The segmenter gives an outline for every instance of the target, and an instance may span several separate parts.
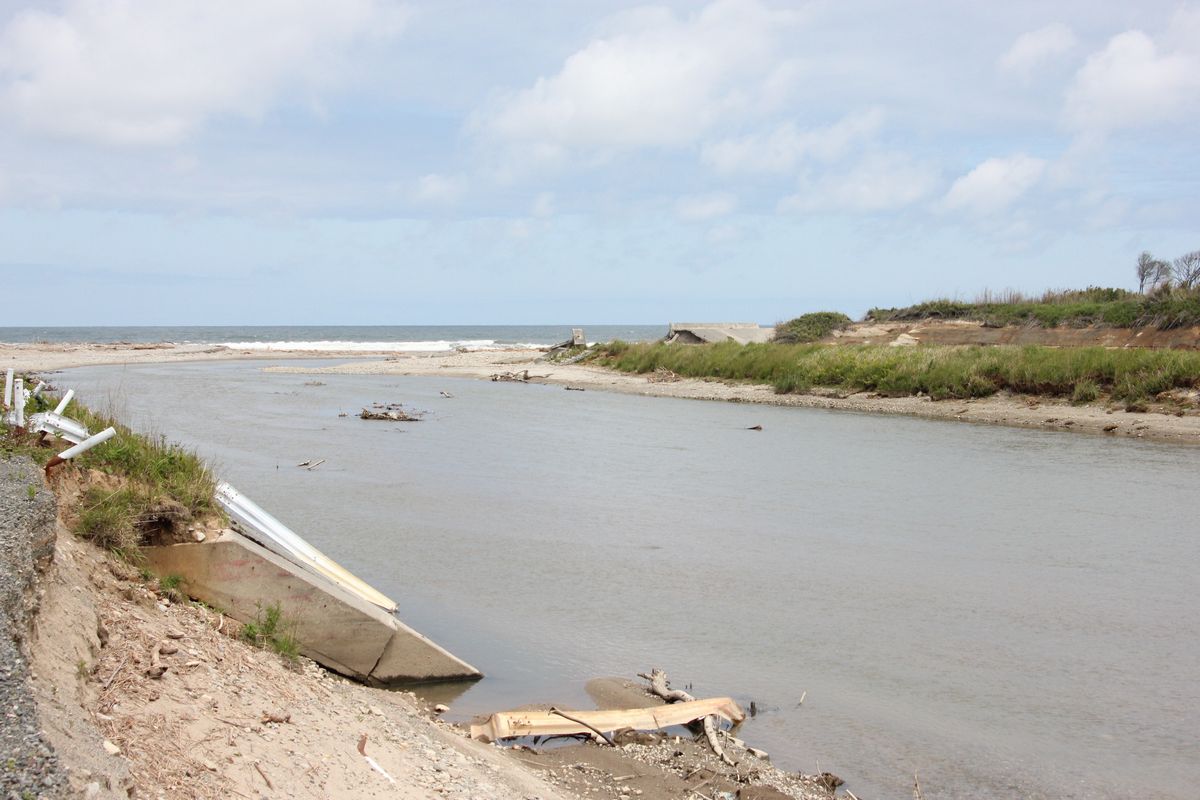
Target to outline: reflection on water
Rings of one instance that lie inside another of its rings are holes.
[[[453,703],[456,719],[526,703],[586,704],[585,680],[661,666],[701,695],[727,693],[765,709],[743,732],[784,767],[838,772],[858,796],[908,796],[916,772],[926,797],[1190,797],[1199,783],[1200,684],[1194,678],[1200,650],[1194,478],[1200,450],[1082,436],[808,410],[654,399],[529,385],[394,377],[322,376],[323,386],[305,386],[308,376],[268,375],[241,363],[77,369],[59,380],[93,398],[112,396],[136,422],[201,448],[225,477],[336,559],[401,602],[400,617],[488,674]],[[358,420],[353,412],[378,400],[430,412],[423,421],[406,425]],[[293,465],[321,457],[327,462],[312,473]]]

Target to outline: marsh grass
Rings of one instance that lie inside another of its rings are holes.
[[[1018,393],[1071,398],[1083,403],[1098,399],[1102,392],[1122,401],[1141,401],[1173,388],[1200,388],[1200,352],[1169,350],[988,346],[918,347],[893,347],[874,345],[797,345],[724,343],[711,345],[634,344],[615,342],[605,346],[598,362],[626,372],[647,373],[662,367],[687,377],[739,380],[770,384],[778,393],[803,393],[817,387],[876,392],[885,396],[908,396],[922,393],[937,399],[984,397],[1005,390]]]

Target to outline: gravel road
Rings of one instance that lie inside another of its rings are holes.
[[[0,707],[4,716],[0,728],[0,796],[6,799],[55,798],[67,795],[66,780],[52,749],[42,734],[29,684],[28,663],[23,650],[31,611],[36,600],[34,585],[37,564],[53,555],[56,506],[54,496],[45,488],[38,468],[28,458],[0,458]]]

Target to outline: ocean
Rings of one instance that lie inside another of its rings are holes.
[[[619,339],[627,341],[650,341],[666,336],[667,324],[654,325],[519,325],[377,326],[200,326],[0,327],[0,343],[66,342],[211,344],[228,346],[234,349],[271,351],[282,350],[322,352],[336,351],[435,352],[545,347],[570,340],[573,328],[582,328],[589,342]]]

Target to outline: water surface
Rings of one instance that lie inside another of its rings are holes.
[[[1192,798],[1200,781],[1200,632],[1195,449],[1078,435],[813,410],[674,400],[455,379],[346,376],[275,375],[244,363],[80,368],[55,378],[96,406],[111,404],[142,426],[195,446],[232,482],[323,550],[400,602],[401,617],[489,675],[453,704],[460,717],[528,702],[586,703],[582,682],[597,675],[627,675],[660,665],[699,695],[729,694],[765,709],[743,732],[787,768],[835,771],[859,797],[909,797],[915,772],[927,797]],[[352,414],[372,402],[400,402],[429,414],[417,424],[360,421]],[[312,473],[294,465],[317,457],[328,461]]]

